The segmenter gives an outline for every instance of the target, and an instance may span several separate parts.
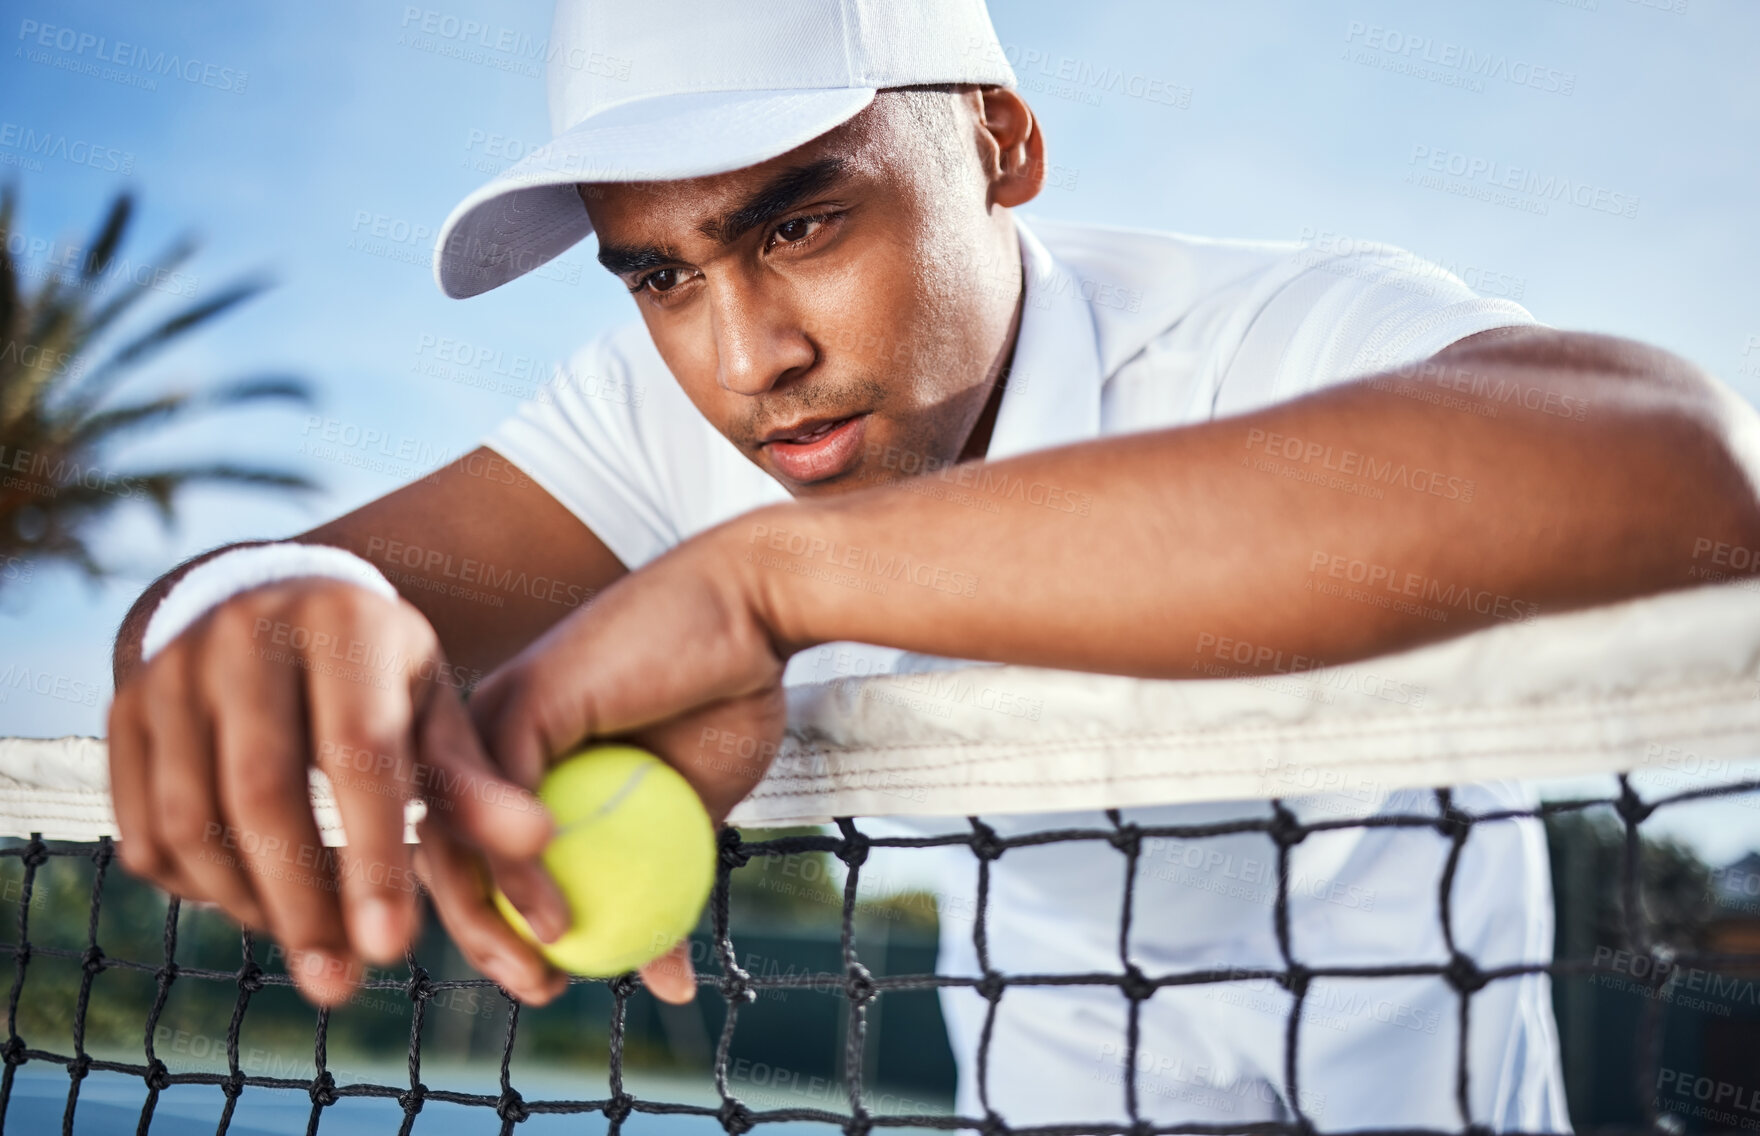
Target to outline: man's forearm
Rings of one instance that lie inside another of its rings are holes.
[[[1701,583],[1713,577],[1716,548],[1760,546],[1751,460],[1731,438],[1749,429],[1718,389],[1689,372],[1641,374],[1577,336],[1540,351],[1488,350],[1441,357],[1429,372],[1357,382],[1243,416],[1190,427],[1105,439],[993,463],[955,467],[895,487],[759,511],[730,525],[722,535],[750,578],[773,634],[786,646],[849,639],[956,657],[1163,677],[1341,663],[1535,614]]]

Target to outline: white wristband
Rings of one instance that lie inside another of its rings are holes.
[[[149,620],[140,644],[142,661],[148,661],[177,636],[219,604],[249,589],[282,580],[303,577],[327,577],[354,583],[392,600],[398,593],[374,565],[359,556],[337,547],[282,542],[232,549],[198,565],[182,577],[160,601]]]

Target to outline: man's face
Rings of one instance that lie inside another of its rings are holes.
[[[831,494],[882,482],[961,455],[1011,349],[1021,283],[1018,247],[1005,207],[1032,195],[1010,179],[1010,137],[984,120],[1031,115],[1010,95],[881,92],[871,106],[844,125],[774,160],[726,174],[689,180],[585,186],[581,192],[599,239],[601,261],[629,286],[661,356],[699,411],[749,458],[797,496]],[[946,100],[941,113],[923,114],[924,104],[925,99]],[[998,96],[1009,105],[986,111]]]

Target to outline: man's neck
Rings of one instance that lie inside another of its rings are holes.
[[[1021,267],[1021,285],[1009,326],[1005,335],[1005,349],[1002,354],[985,403],[957,460],[961,462],[981,460],[986,456],[1016,352],[1027,284],[1027,272],[1023,261]]]

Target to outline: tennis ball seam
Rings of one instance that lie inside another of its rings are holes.
[[[631,772],[622,785],[593,811],[562,826],[555,833],[553,839],[578,831],[603,819],[611,813],[632,794],[654,766],[650,764],[643,764]]]
[[[653,957],[653,940],[662,932],[679,939],[689,932],[714,884],[715,842],[713,828],[697,794],[677,770],[654,754],[632,746],[611,744],[587,747],[546,771],[538,796],[557,810],[556,827],[542,857],[570,906],[571,927],[550,945],[535,942],[523,917],[497,889],[494,902],[515,931],[558,966],[578,974],[606,977],[638,966]],[[693,819],[680,832],[661,834],[660,821],[684,823],[688,812]],[[639,893],[629,889],[636,878],[644,880]],[[628,871],[620,884],[619,869]],[[617,762],[600,767],[594,761]]]

